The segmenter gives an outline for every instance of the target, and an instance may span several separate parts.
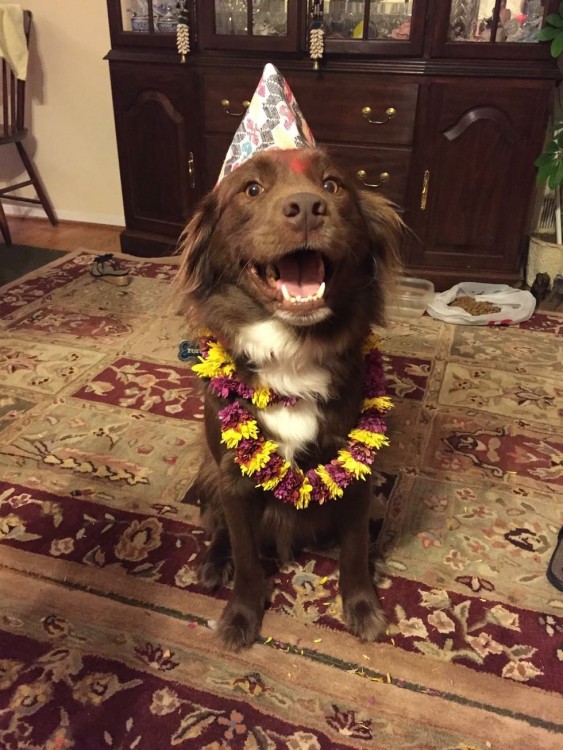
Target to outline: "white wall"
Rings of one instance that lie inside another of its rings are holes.
[[[21,4],[33,14],[27,94],[28,103],[26,123],[30,131],[25,143],[60,219],[119,225],[124,224],[108,64],[103,58],[110,48],[106,0],[24,0]],[[0,148],[0,185],[11,184],[25,178],[15,146],[11,145]],[[25,204],[12,207],[5,203],[6,212],[45,216],[40,207],[24,208]]]

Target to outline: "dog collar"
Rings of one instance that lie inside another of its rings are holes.
[[[372,471],[371,467],[379,448],[389,444],[384,416],[393,404],[385,392],[385,380],[378,338],[372,334],[366,340],[363,347],[365,369],[361,410],[357,426],[348,434],[346,448],[339,450],[335,458],[306,472],[283,458],[277,451],[278,444],[264,437],[253,413],[243,405],[245,401],[261,410],[277,402],[290,407],[296,399],[287,399],[267,388],[251,388],[241,381],[237,374],[235,362],[217,339],[211,336],[203,337],[200,342],[201,353],[192,369],[199,377],[207,380],[210,391],[229,403],[218,412],[221,428],[221,440],[234,454],[234,460],[239,466],[242,474],[251,477],[264,491],[271,491],[275,497],[300,509],[305,508],[312,502],[320,504],[343,497],[345,488],[353,481],[366,478]]]

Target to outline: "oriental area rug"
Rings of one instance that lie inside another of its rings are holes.
[[[361,748],[384,750],[552,750],[563,747],[563,595],[546,580],[546,570],[563,518],[563,314],[537,314],[525,324],[506,328],[456,327],[425,317],[380,330],[390,393],[396,405],[389,418],[390,447],[380,452],[374,472],[373,535],[378,554],[377,584],[390,628],[377,644],[360,643],[343,627],[335,550],[303,553],[277,573],[260,640],[246,653],[223,653],[214,630],[229,591],[210,594],[197,585],[196,567],[206,544],[194,495],[195,447],[201,438],[202,410],[194,375],[177,358],[178,343],[188,332],[172,304],[171,285],[178,259],[142,260],[124,256],[120,263],[133,276],[129,287],[114,286],[88,274],[95,254],[80,249],[0,289],[0,749],[5,750],[161,750],[168,749],[315,750]]]

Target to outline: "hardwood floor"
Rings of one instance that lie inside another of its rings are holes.
[[[13,244],[69,251],[84,247],[95,251],[111,253],[120,253],[119,236],[124,227],[119,227],[78,222],[62,221],[56,226],[52,226],[47,219],[31,217],[19,217],[9,216],[8,221]],[[0,253],[2,247],[0,242]]]

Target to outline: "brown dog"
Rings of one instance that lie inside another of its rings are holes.
[[[362,403],[363,345],[372,324],[383,323],[384,295],[397,266],[403,224],[385,198],[356,189],[320,149],[261,152],[227,176],[202,202],[185,231],[178,283],[187,303],[190,324],[194,330],[209,329],[236,364],[238,377],[250,388],[271,388],[282,400],[260,409],[244,400],[244,407],[252,412],[265,439],[274,441],[282,458],[306,471],[333,459],[356,424]],[[219,414],[227,402],[206,386],[205,391],[205,421],[207,444],[198,483],[203,516],[213,535],[200,571],[200,581],[210,589],[226,583],[234,572],[234,588],[218,628],[226,647],[235,650],[250,646],[259,634],[267,593],[262,551],[273,548],[282,563],[296,548],[333,538],[340,543],[340,588],[345,618],[352,632],[364,640],[375,640],[385,628],[385,619],[371,579],[368,561],[369,481],[353,481],[340,499],[300,509],[275,497],[242,473],[221,439]]]

